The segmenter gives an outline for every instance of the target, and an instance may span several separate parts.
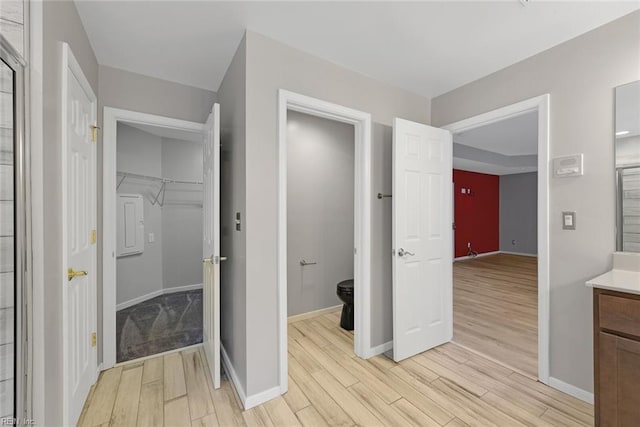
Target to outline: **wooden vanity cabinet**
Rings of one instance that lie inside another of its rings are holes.
[[[595,288],[594,293],[594,352],[595,426],[640,426],[640,295],[605,290]]]

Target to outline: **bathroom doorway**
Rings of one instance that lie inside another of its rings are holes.
[[[349,355],[353,356],[354,302],[354,218],[355,130],[354,125],[294,111],[287,112],[287,308],[290,356],[292,351],[300,357],[302,351],[311,356],[316,349],[313,343],[322,345],[340,339]]]
[[[279,102],[279,221],[278,234],[280,381],[280,393],[287,392],[290,380],[289,360],[294,366],[321,357],[328,364],[330,356],[323,347],[328,344],[341,355],[371,357],[369,294],[370,290],[371,188],[371,119],[369,114],[280,89]],[[314,347],[323,348],[323,352],[316,352]]]

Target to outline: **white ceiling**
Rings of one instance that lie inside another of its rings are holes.
[[[143,1],[108,1],[76,0],[78,11],[100,64],[216,91],[245,30],[248,29],[391,84],[428,97],[441,94],[512,64],[640,8],[639,1],[614,2],[547,2],[531,0],[525,8],[518,0],[494,2],[336,2],[285,2]]]
[[[453,141],[456,143],[504,155],[508,156],[527,155],[532,155],[537,154],[538,136],[537,110],[525,114],[459,133],[453,135]]]
[[[145,124],[129,122],[118,122],[133,127],[141,131],[160,137],[203,144],[203,133],[157,126]]]
[[[453,135],[454,143],[473,148],[478,150],[466,150],[465,158],[455,157],[456,149],[454,149],[453,165],[455,169],[498,175],[523,173],[537,171],[537,166],[530,165],[531,156],[537,156],[538,138],[538,116],[537,111],[533,111]],[[526,160],[522,156],[530,156]]]

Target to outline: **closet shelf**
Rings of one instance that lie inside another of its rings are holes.
[[[118,190],[124,181],[129,178],[139,179],[161,184],[159,189],[155,197],[152,196],[150,201],[152,205],[158,205],[162,208],[165,204],[165,195],[167,187],[167,184],[179,184],[202,185],[203,181],[179,180],[171,179],[163,177],[159,177],[144,175],[121,171],[116,174],[121,176],[115,189]],[[202,202],[192,202],[184,201],[182,202],[170,202],[166,204],[176,206],[181,205],[198,206],[202,207]]]

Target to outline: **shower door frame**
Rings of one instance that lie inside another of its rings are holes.
[[[29,303],[31,296],[31,220],[30,187],[27,178],[29,174],[29,149],[25,135],[26,113],[25,96],[25,72],[26,64],[20,55],[4,37],[0,34],[0,57],[14,73],[13,84],[13,111],[14,195],[13,199],[14,207],[14,328],[14,393],[13,416],[21,422],[30,415],[27,406],[29,401],[30,361],[27,336],[30,336]]]

